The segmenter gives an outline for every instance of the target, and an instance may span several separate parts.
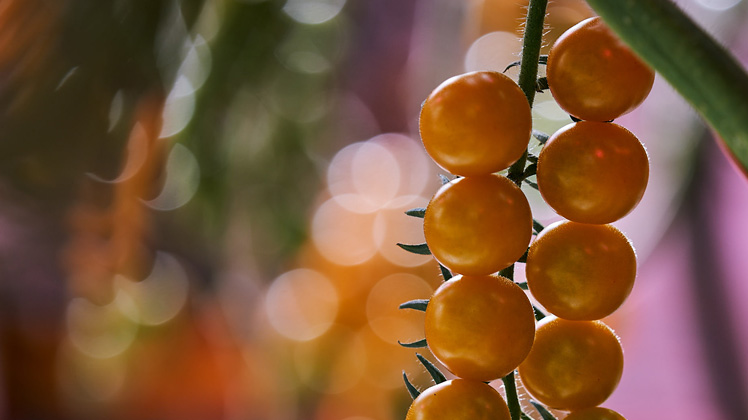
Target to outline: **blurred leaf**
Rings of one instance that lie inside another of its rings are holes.
[[[676,4],[668,0],[630,0],[624,1],[588,0],[589,4],[621,38],[645,61],[666,79],[704,118],[717,132],[745,173],[748,169],[748,80],[748,75],[735,58],[680,10]]]

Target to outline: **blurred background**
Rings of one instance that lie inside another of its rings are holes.
[[[471,70],[501,70],[518,57],[525,0],[109,0],[0,0],[0,418],[12,420],[112,419],[375,420],[403,419],[411,399],[402,383],[402,371],[421,389],[431,382],[414,353],[396,343],[423,339],[423,313],[396,309],[404,301],[428,297],[441,281],[438,266],[427,256],[408,254],[394,244],[423,242],[420,220],[403,215],[406,209],[424,206],[440,184],[438,168],[426,157],[417,136],[419,104],[445,78]],[[651,160],[651,181],[641,206],[617,225],[633,240],[641,267],[633,294],[620,310],[606,320],[621,336],[627,358],[622,384],[606,404],[630,419],[748,419],[748,305],[748,183],[689,107],[659,78],[650,97],[638,110],[619,120],[646,144]],[[681,0],[680,4],[744,62],[748,59],[748,5],[742,0]],[[548,7],[546,47],[567,28],[593,14],[581,0],[555,0]],[[550,133],[571,121],[544,92],[535,99],[534,128]],[[526,190],[536,218],[547,224],[558,219],[533,189]]]

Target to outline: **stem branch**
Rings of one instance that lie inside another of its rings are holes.
[[[520,69],[518,83],[527,98],[530,107],[532,107],[536,91],[536,86],[539,60],[544,26],[544,22],[548,0],[530,0],[526,19],[520,63]],[[509,168],[508,177],[512,180],[519,186],[521,183],[527,156],[527,150],[522,157]]]
[[[523,37],[523,44],[520,62],[520,69],[518,83],[525,95],[531,108],[534,101],[536,90],[538,67],[546,11],[548,0],[530,0],[528,9]],[[514,371],[502,378],[505,387],[507,402],[512,420],[520,420],[522,413],[515,384]],[[520,159],[509,168],[508,177],[520,187],[524,176],[525,166],[527,158],[527,149]],[[513,266],[510,266],[506,274],[513,274]]]

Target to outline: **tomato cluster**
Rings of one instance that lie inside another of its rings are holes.
[[[595,17],[570,28],[552,47],[547,62],[547,83],[556,101],[576,121],[552,134],[533,163],[509,177],[496,174],[517,162],[523,163],[532,130],[530,106],[523,92],[510,78],[498,72],[474,72],[451,78],[435,89],[422,105],[419,126],[424,148],[437,164],[458,177],[442,185],[423,212],[426,248],[443,267],[446,280],[425,305],[425,342],[435,357],[459,379],[440,383],[418,395],[408,413],[407,420],[447,418],[508,418],[505,402],[485,383],[517,371],[528,393],[548,407],[571,412],[567,419],[623,420],[619,414],[599,406],[613,393],[621,377],[624,355],[617,335],[600,320],[615,311],[631,292],[636,275],[636,255],[627,237],[610,224],[628,214],[641,200],[648,181],[648,157],[641,143],[630,131],[610,121],[640,105],[651,88],[654,75]],[[536,170],[538,190],[550,206],[566,220],[543,229],[532,217],[529,203],[518,186]],[[546,316],[533,307],[524,290],[511,279],[511,266],[517,262],[526,262],[527,287],[535,300],[552,315]],[[533,227],[539,232],[532,244]]]

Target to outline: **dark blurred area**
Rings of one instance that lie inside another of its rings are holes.
[[[0,0],[0,420],[112,419],[382,420],[403,418],[410,400],[402,382],[402,370],[422,389],[430,380],[411,350],[396,344],[423,338],[423,315],[396,309],[400,302],[427,297],[440,283],[438,266],[429,257],[406,254],[393,244],[424,241],[419,221],[402,214],[409,208],[424,206],[439,186],[438,169],[426,158],[416,135],[419,103],[448,76],[475,70],[500,70],[517,58],[525,1],[386,0],[357,2],[342,0]],[[747,184],[714,147],[706,129],[661,79],[649,100],[623,122],[646,143],[652,164],[650,187],[640,207],[620,224],[639,251],[640,275],[633,296],[609,322],[623,338],[627,368],[620,388],[607,404],[631,419],[744,419],[748,344],[745,276]],[[679,1],[744,60],[748,57],[745,2],[738,0]],[[557,0],[548,9],[546,44],[592,12],[580,0]],[[550,133],[570,121],[546,93],[538,96],[533,116],[536,128]],[[550,224],[556,217],[533,190],[528,190],[535,217]]]

